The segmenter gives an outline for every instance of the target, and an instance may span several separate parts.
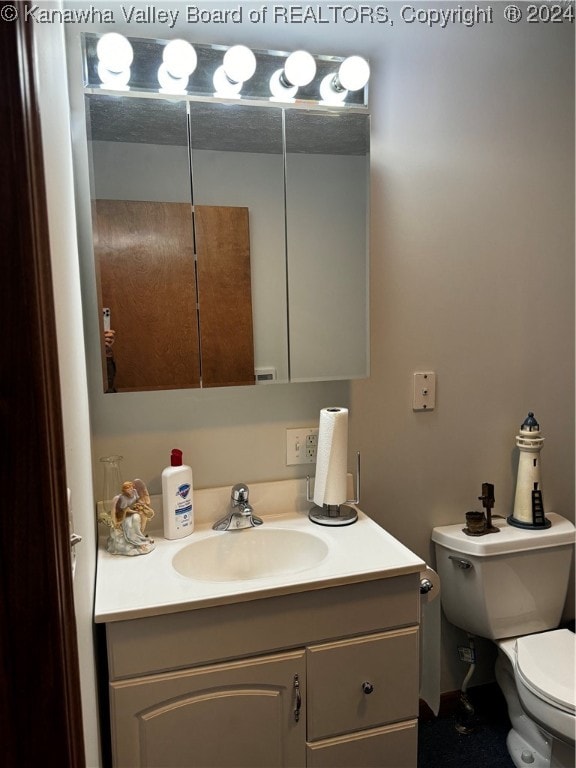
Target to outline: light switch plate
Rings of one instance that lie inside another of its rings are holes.
[[[413,411],[433,410],[435,408],[436,392],[436,374],[433,372],[417,372],[413,374]]]
[[[299,428],[297,429],[287,429],[286,434],[287,441],[286,448],[286,465],[307,464],[312,464],[316,463],[318,436],[319,428]]]

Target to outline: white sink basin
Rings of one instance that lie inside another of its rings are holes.
[[[189,539],[168,540],[157,534],[154,551],[142,557],[124,557],[111,554],[106,549],[104,535],[98,554],[98,572],[95,602],[95,618],[98,623],[122,621],[227,605],[409,574],[418,574],[426,564],[359,509],[357,524],[340,527],[316,525],[308,519],[306,481],[302,478],[253,485],[250,490],[252,504],[265,523],[254,529],[220,532],[212,530],[213,523],[220,518],[230,499],[230,486],[194,491],[195,530]],[[155,497],[161,510],[161,498]]]
[[[259,527],[235,531],[222,532],[193,542],[181,549],[172,559],[172,564],[177,573],[194,580],[221,582],[256,579],[300,572],[318,565],[328,555],[328,545],[316,535],[298,530]]]

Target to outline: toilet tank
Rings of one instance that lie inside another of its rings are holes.
[[[509,526],[503,518],[492,518],[493,524],[499,528],[499,532],[480,536],[470,536],[463,532],[463,523],[434,528],[432,534],[436,555],[436,569],[440,577],[442,609],[450,622],[472,634],[492,639],[498,639],[535,633],[557,627],[560,621],[566,597],[573,554],[575,529],[572,523],[559,515],[550,512],[548,516],[552,526],[547,529],[526,529]]]

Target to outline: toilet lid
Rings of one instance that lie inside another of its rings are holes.
[[[576,635],[569,630],[565,629],[517,638],[517,670],[523,682],[538,696],[548,701],[557,707],[571,713],[575,713],[575,686],[574,682],[576,647]]]

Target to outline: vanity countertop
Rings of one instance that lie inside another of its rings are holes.
[[[255,511],[264,521],[264,525],[254,530],[277,529],[306,532],[323,540],[328,545],[328,555],[316,565],[294,573],[229,581],[206,581],[193,579],[180,575],[172,565],[173,557],[185,547],[204,538],[242,536],[244,532],[215,532],[211,524],[225,512],[230,488],[194,491],[196,525],[193,534],[182,539],[170,541],[165,539],[160,531],[152,529],[148,532],[155,541],[156,548],[147,555],[131,557],[109,554],[105,548],[105,535],[99,545],[95,605],[95,621],[99,623],[125,620],[178,612],[311,590],[420,572],[426,566],[423,561],[361,511],[357,522],[349,526],[333,527],[317,525],[308,519],[308,510],[303,481],[294,480],[274,483],[261,483],[250,486],[250,499]]]

